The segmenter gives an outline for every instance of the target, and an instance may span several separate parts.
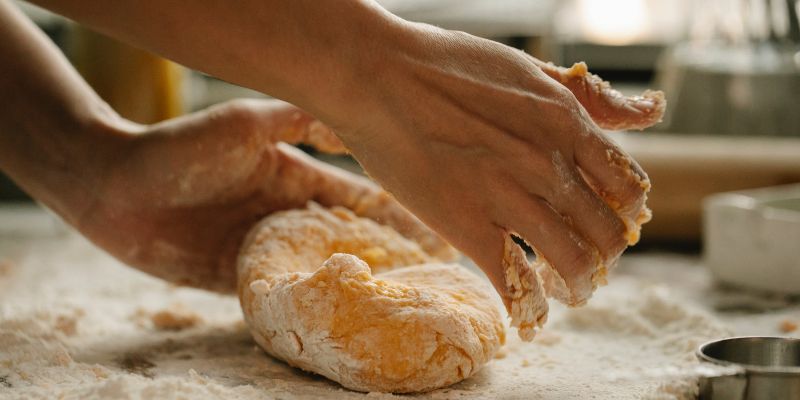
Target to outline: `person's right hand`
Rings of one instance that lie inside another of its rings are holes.
[[[401,28],[394,32],[392,47],[370,66],[376,74],[364,80],[354,92],[364,97],[357,113],[328,121],[369,174],[417,216],[482,267],[508,306],[510,293],[506,289],[502,260],[505,240],[510,233],[525,239],[555,270],[544,273],[549,294],[572,306],[585,302],[627,245],[637,242],[640,226],[650,218],[644,201],[650,184],[643,169],[603,134],[601,128],[644,128],[659,121],[666,105],[660,92],[647,92],[642,97],[626,98],[595,77],[587,74],[583,63],[566,69],[546,64],[512,48],[463,33],[443,30],[424,25],[399,22]]]

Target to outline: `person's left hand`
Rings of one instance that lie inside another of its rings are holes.
[[[106,168],[91,175],[97,176],[95,202],[76,218],[77,228],[93,241],[119,259],[146,272],[176,283],[223,291],[235,289],[235,262],[240,244],[249,228],[259,219],[275,211],[303,207],[310,200],[326,206],[342,205],[359,214],[392,226],[421,243],[427,251],[449,259],[454,253],[450,247],[371,181],[315,160],[287,143],[307,143],[322,151],[341,152],[345,149],[328,128],[298,108],[279,101],[238,100],[148,127],[132,127],[118,137],[111,149],[97,149],[114,155]]]

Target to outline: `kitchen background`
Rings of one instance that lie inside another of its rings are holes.
[[[401,16],[494,39],[565,66],[580,60],[627,95],[651,88],[664,89],[669,102],[664,122],[645,132],[608,133],[641,163],[654,184],[648,202],[655,218],[643,228],[642,242],[626,253],[608,284],[585,307],[569,309],[551,301],[548,325],[532,344],[521,343],[513,333],[490,367],[466,381],[430,395],[435,398],[624,398],[693,399],[704,386],[696,379],[713,371],[696,361],[695,352],[702,342],[733,335],[776,335],[796,338],[778,346],[736,348],[720,359],[768,366],[781,372],[778,383],[765,380],[767,388],[797,395],[800,379],[800,131],[800,0],[381,0],[384,5]],[[126,397],[241,398],[360,398],[325,380],[295,371],[257,351],[242,323],[237,298],[170,285],[123,266],[64,226],[59,219],[42,211],[0,173],[0,397],[30,398],[25,391],[63,398]],[[151,123],[237,97],[264,96],[190,70],[104,37],[22,2],[25,11],[55,40],[95,89],[121,114],[138,122]],[[184,330],[162,330],[154,317],[164,315],[191,323]],[[351,158],[314,155],[357,172],[359,167]]]
[[[564,65],[585,60],[591,69],[625,93],[637,93],[649,87],[665,90],[669,103],[664,122],[644,133],[614,133],[614,137],[645,167],[654,183],[650,203],[655,219],[644,228],[642,244],[697,249],[701,238],[703,200],[712,193],[789,184],[800,181],[800,0],[718,0],[699,2],[684,0],[511,0],[479,1],[451,0],[384,0],[380,3],[404,18],[469,32],[520,48],[537,57]],[[263,95],[184,68],[92,32],[55,15],[21,2],[25,10],[58,44],[97,91],[122,115],[145,124],[237,97],[259,97]],[[0,175],[0,200],[17,201],[28,199],[8,178]],[[344,167],[357,170],[357,165],[347,158],[319,156]]]

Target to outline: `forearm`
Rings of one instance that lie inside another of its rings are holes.
[[[34,197],[41,201],[69,220],[86,204],[91,203],[89,198],[92,194],[92,177],[84,175],[86,164],[99,162],[103,155],[97,151],[106,139],[94,136],[105,126],[123,123],[116,115],[85,83],[45,35],[7,1],[0,1],[0,61],[0,93],[4,93],[4,102],[0,110],[0,168]]]
[[[211,1],[198,2],[186,0],[164,2],[153,0],[99,2],[84,0],[34,0],[39,4],[112,36],[162,55],[183,64],[237,84],[261,91],[296,104],[332,123],[333,115],[348,114],[341,109],[360,97],[354,84],[369,67],[371,56],[381,44],[381,34],[396,19],[369,0],[308,0],[286,1],[281,0]]]

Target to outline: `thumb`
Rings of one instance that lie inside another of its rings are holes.
[[[611,87],[609,83],[597,76],[588,72],[587,65],[583,62],[576,63],[570,68],[561,67],[534,58],[536,64],[549,76],[563,85],[571,91],[593,119],[601,128],[613,130],[630,129],[643,129],[660,122],[666,107],[666,101],[662,91],[646,91],[640,96],[626,96]]]
[[[314,191],[304,196],[305,201],[312,200],[326,207],[341,206],[352,210],[356,215],[371,219],[381,224],[390,226],[406,237],[418,243],[426,253],[443,261],[451,261],[458,255],[450,245],[407,210],[389,194],[367,178],[359,176],[317,160],[291,146],[278,144],[279,153],[282,158],[282,173],[287,180],[295,182],[303,182],[303,188]]]

